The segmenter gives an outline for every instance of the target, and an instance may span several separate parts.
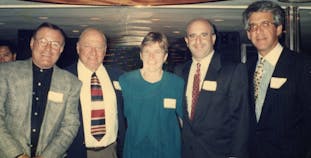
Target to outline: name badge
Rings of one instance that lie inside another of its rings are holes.
[[[53,92],[54,91],[49,91],[48,94],[48,100],[59,103],[63,102],[63,93]]]
[[[121,92],[121,87],[118,81],[113,81],[114,88],[117,90],[120,90]]]
[[[203,84],[202,89],[208,91],[216,91],[217,87],[217,82],[215,81],[211,81],[207,80],[203,82]]]
[[[171,109],[176,109],[176,99],[170,98],[164,98],[163,102],[164,106],[164,108]]]

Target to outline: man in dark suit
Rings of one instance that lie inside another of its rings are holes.
[[[311,61],[309,57],[291,51],[280,44],[277,37],[282,33],[284,18],[284,10],[278,5],[271,1],[259,1],[251,4],[243,13],[243,18],[248,37],[257,49],[259,55],[252,59],[248,59],[251,112],[251,139],[250,148],[251,158],[305,158],[311,134],[310,128],[311,122],[311,93],[310,89],[311,85]]]
[[[79,110],[80,114],[80,121],[81,125],[79,129],[77,137],[74,140],[67,153],[67,158],[96,158],[103,157],[112,158],[121,157],[125,130],[125,124],[123,114],[123,103],[120,86],[119,87],[118,78],[122,71],[109,68],[103,65],[103,60],[105,56],[107,45],[106,38],[103,32],[98,29],[92,28],[87,28],[82,33],[76,46],[79,57],[79,61],[66,69],[76,75],[83,82],[81,90]],[[91,80],[94,80],[93,76],[95,73],[98,78],[101,88],[97,94],[102,93],[102,99],[99,101],[93,101],[93,92]],[[94,126],[93,124],[94,120],[93,116],[95,107],[97,111],[103,110],[104,114],[103,118],[96,118],[97,121],[101,120],[105,124]],[[94,133],[100,134],[95,136]],[[116,152],[116,145],[118,149]],[[99,139],[97,138],[101,135]]]
[[[184,78],[187,82],[185,95],[184,114],[182,134],[182,158],[222,158],[235,157],[242,158],[247,157],[247,145],[249,118],[248,112],[249,108],[247,94],[248,96],[247,73],[246,68],[243,64],[230,62],[222,60],[220,54],[214,51],[214,47],[216,36],[213,26],[207,19],[195,19],[188,23],[187,28],[187,34],[185,38],[186,43],[192,54],[192,60],[180,66],[176,67],[175,72]]]
[[[30,47],[32,51],[32,58],[27,60],[3,63],[0,66],[0,158],[63,158],[67,149],[76,135],[79,125],[79,117],[77,108],[79,97],[81,82],[73,75],[61,69],[55,65],[63,50],[65,43],[65,35],[61,28],[51,23],[42,23],[35,31],[30,42]]]

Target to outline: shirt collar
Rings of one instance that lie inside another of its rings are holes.
[[[283,49],[282,45],[279,42],[267,55],[263,57],[264,59],[272,65],[275,66],[278,60]],[[258,53],[259,54],[258,58],[260,59],[262,56]]]
[[[212,57],[214,53],[214,51],[213,51],[210,53],[199,62],[197,61],[192,57],[193,62],[192,63],[192,64],[197,65],[197,63],[200,63],[202,68],[203,65],[203,67],[207,67],[210,63]]]
[[[46,73],[51,73],[53,71],[53,67],[52,67],[48,69],[43,69],[39,68],[36,64],[32,63],[33,67],[32,65],[33,71],[33,72],[37,72],[36,73],[40,72],[43,73],[41,72]]]
[[[94,72],[88,69],[81,61],[82,60],[78,60],[78,74],[85,74],[83,75],[78,75],[79,79],[81,80],[85,80],[85,79],[89,80],[91,77],[91,76]],[[104,75],[104,73],[106,70],[105,71],[104,66],[99,66],[95,72],[97,76],[101,75],[100,76]]]

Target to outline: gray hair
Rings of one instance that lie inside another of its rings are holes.
[[[279,26],[284,24],[285,13],[284,11],[277,3],[270,1],[262,0],[264,1],[257,1],[249,5],[247,9],[243,12],[243,21],[245,30],[248,30],[249,28],[249,19],[252,13],[257,12],[269,12],[273,14],[274,25]]]

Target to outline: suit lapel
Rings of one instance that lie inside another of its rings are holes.
[[[249,79],[248,77],[249,81],[249,90],[250,94],[249,97],[251,98],[249,98],[251,103],[255,103],[254,96],[254,74],[256,69],[257,59],[258,61],[258,56],[257,54],[254,58],[250,58],[248,62],[247,63],[249,70],[248,68]],[[254,106],[251,108],[254,108],[255,104],[251,104]]]
[[[290,66],[292,62],[291,58],[289,55],[289,51],[284,48],[275,67],[272,77],[275,77],[288,78],[289,74],[289,70],[292,68]],[[275,93],[270,87],[270,84],[272,83],[269,83],[264,103],[262,109],[261,116],[264,120],[266,114],[269,110],[269,108],[271,108],[274,97],[273,97]],[[262,119],[260,119],[259,121],[260,123]]]
[[[50,127],[55,127],[54,124],[56,123],[57,119],[54,118],[57,117],[61,114],[60,113],[64,112],[64,106],[61,106],[64,104],[64,97],[66,96],[62,96],[62,102],[57,104],[50,100],[49,101],[49,96],[47,99],[46,107],[43,120],[42,122],[37,149],[37,153],[38,152],[42,151],[45,146],[47,142],[45,142],[50,134],[51,130]],[[62,73],[58,67],[54,65],[49,92],[53,92],[59,94],[64,94],[63,84],[59,84],[64,80]],[[61,104],[63,104],[62,105],[58,105]]]
[[[213,56],[208,69],[204,80],[216,81],[218,76],[219,71],[221,68],[221,63],[220,56],[219,54],[215,52]]]
[[[257,55],[248,59],[246,65],[247,63],[248,73],[248,77],[249,89],[249,93],[248,97],[249,97],[251,116],[250,115],[252,124],[256,125],[257,123],[255,112],[255,106],[254,91],[254,81],[253,83],[254,77],[254,73],[255,71],[258,58],[258,53]]]
[[[24,94],[23,96],[26,98],[21,98],[21,101],[25,101],[27,106],[24,107],[28,109],[24,109],[26,110],[21,109],[19,110],[26,112],[25,114],[28,115],[24,117],[25,119],[24,123],[26,139],[26,142],[31,142],[31,139],[29,134],[31,130],[31,127],[29,126],[31,121],[31,115],[30,115],[32,108],[32,98],[33,80],[32,62],[32,59],[29,59],[25,65],[24,70],[25,70],[24,75],[28,77],[25,77],[24,79],[25,83],[22,84],[26,86],[20,87],[18,88],[22,88],[21,91],[25,93]]]
[[[193,120],[193,122],[199,118],[201,117],[199,116],[205,115],[208,110],[210,103],[212,99],[211,95],[209,95],[209,93],[213,93],[202,89],[201,89],[196,107],[195,114]],[[219,54],[215,52],[212,58],[208,69],[205,77],[202,83],[202,85],[204,81],[215,81],[216,83],[218,82],[217,79],[219,75],[219,72],[221,68],[221,63],[220,56]],[[207,92],[207,96],[206,94]]]
[[[186,96],[182,98],[184,98],[183,101],[184,107],[183,105],[184,116],[185,114],[184,118],[188,121],[190,122],[189,115],[187,108],[188,105],[187,104],[186,89],[187,91],[187,84],[185,84],[184,87],[184,96]],[[188,77],[190,70],[191,64],[192,62],[190,61],[188,62],[184,65],[184,66],[182,70],[182,78],[184,79],[185,83],[188,83]]]
[[[219,73],[220,68],[221,70],[221,63],[220,56],[219,54],[215,52],[212,58],[208,69],[205,77],[202,83],[202,85],[204,81],[215,81],[217,84],[217,80]],[[205,115],[208,110],[209,108],[210,103],[212,99],[211,95],[203,95],[203,93],[211,93],[211,92],[201,89],[200,94],[198,98],[198,102],[196,106],[196,114],[194,118],[194,121],[202,115]],[[207,110],[203,110],[203,109],[207,109]]]

